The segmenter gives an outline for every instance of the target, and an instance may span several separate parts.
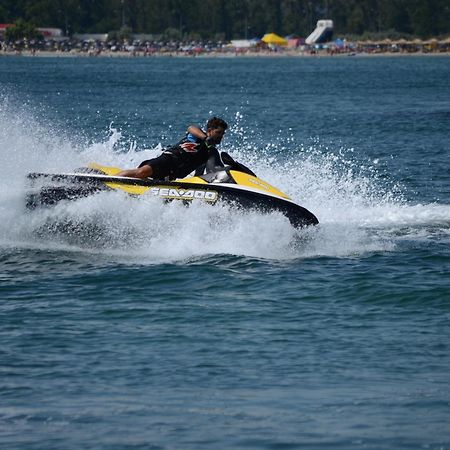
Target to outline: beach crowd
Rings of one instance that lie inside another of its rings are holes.
[[[12,42],[8,42],[0,39],[0,55],[25,55],[84,56],[127,56],[131,57],[172,56],[239,56],[278,55],[295,56],[377,54],[450,54],[450,38],[442,40],[432,39],[425,41],[418,39],[408,41],[404,39],[396,40],[385,39],[380,41],[359,41],[351,42],[339,39],[325,44],[317,44],[307,45],[301,38],[289,39],[287,45],[282,46],[267,44],[258,39],[248,40],[239,40],[227,42],[219,41],[187,41],[165,40],[112,40],[81,37],[47,39],[40,40],[31,40],[23,39]]]

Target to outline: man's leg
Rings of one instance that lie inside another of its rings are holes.
[[[142,179],[150,177],[153,175],[153,168],[149,165],[144,165],[144,166],[134,169],[124,170],[118,173],[116,176],[121,177],[127,177],[140,178]]]

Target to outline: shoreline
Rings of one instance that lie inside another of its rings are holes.
[[[308,52],[291,51],[271,52],[215,52],[194,54],[179,52],[157,52],[150,54],[146,54],[142,52],[131,53],[123,51],[94,53],[84,52],[39,51],[24,50],[12,52],[0,51],[0,57],[33,57],[64,58],[148,58],[246,58],[252,57],[257,58],[284,58],[288,57],[297,58],[325,58],[358,57],[415,57],[413,56],[423,57],[450,56],[450,52],[379,52],[368,52],[360,51],[336,53],[331,53],[324,51],[320,51],[312,54]]]

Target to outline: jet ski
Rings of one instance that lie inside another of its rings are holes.
[[[141,179],[115,176],[123,169],[115,167],[102,166],[94,163],[70,173],[53,174],[47,173],[28,173],[30,187],[27,193],[26,206],[31,210],[41,207],[51,207],[63,201],[72,201],[107,191],[122,191],[133,197],[157,196],[166,201],[181,201],[186,204],[196,201],[202,201],[209,204],[226,203],[245,210],[257,210],[266,213],[276,211],[280,212],[287,217],[293,226],[298,228],[318,224],[318,220],[314,214],[294,202],[283,192],[258,177],[249,169],[222,151],[222,159],[225,165],[203,175],[169,181],[152,179]]]

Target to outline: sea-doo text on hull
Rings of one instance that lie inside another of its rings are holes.
[[[229,158],[225,161],[230,164],[215,171],[204,175],[169,181],[120,177],[114,176],[122,169],[92,164],[73,173],[61,174],[31,173],[28,176],[31,186],[27,196],[27,208],[32,209],[42,206],[50,206],[66,200],[74,200],[110,190],[121,190],[133,196],[151,195],[160,197],[166,200],[180,200],[188,204],[196,199],[212,204],[223,202],[248,210],[256,210],[264,212],[278,211],[285,215],[294,227],[301,227],[318,224],[318,220],[311,212],[295,203],[285,194],[253,174],[249,169]]]

